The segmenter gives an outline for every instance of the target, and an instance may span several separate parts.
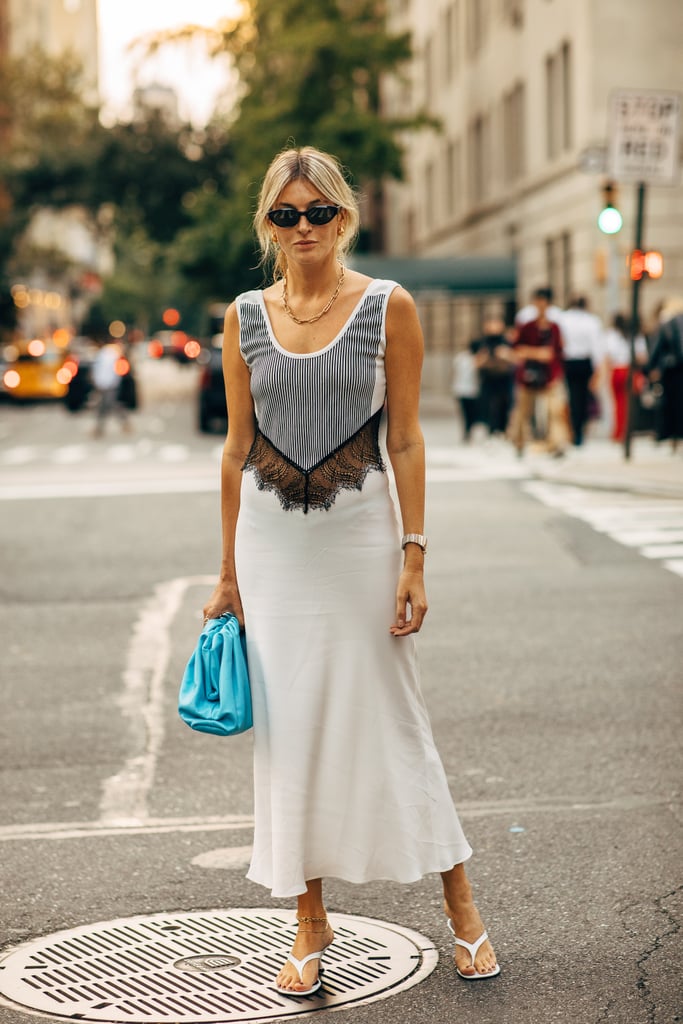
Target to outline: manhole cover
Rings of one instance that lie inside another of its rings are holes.
[[[291,915],[257,908],[143,916],[86,926],[44,937],[7,952],[0,960],[0,995],[17,1007],[58,1018],[98,1022],[219,1022],[276,1020],[349,1004],[370,1002],[419,983],[433,971],[438,957],[433,945],[426,937],[401,927],[368,918],[330,914],[336,937],[324,957],[323,987],[313,995],[300,1000],[280,995],[273,988],[273,981],[292,944],[295,928]]]

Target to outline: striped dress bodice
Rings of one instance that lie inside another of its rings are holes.
[[[319,352],[296,355],[282,348],[274,336],[261,290],[242,293],[236,301],[240,327],[240,349],[250,374],[257,425],[256,438],[243,469],[254,473],[259,488],[275,491],[285,509],[330,508],[340,489],[361,488],[369,470],[385,470],[378,444],[379,424],[386,394],[384,359],[386,343],[385,323],[388,298],[396,284],[392,281],[372,280],[338,336]]]

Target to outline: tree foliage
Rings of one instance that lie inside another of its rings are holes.
[[[402,177],[401,149],[396,137],[401,130],[423,124],[423,117],[397,120],[384,116],[380,109],[381,80],[385,74],[398,73],[411,54],[409,34],[387,32],[384,5],[376,0],[318,0],[314,7],[306,0],[250,0],[240,21],[223,34],[223,44],[233,55],[243,92],[232,136],[246,178],[257,180],[276,152],[290,144],[315,146],[335,154],[360,183]]]
[[[204,132],[170,124],[157,112],[107,129],[99,122],[97,109],[82,101],[83,85],[79,69],[69,57],[56,61],[37,53],[0,70],[0,94],[8,96],[0,114],[0,277],[35,207],[79,205],[91,214],[93,230],[106,232],[115,248],[117,269],[105,288],[102,307],[154,325],[154,310],[174,290],[174,304],[200,306],[211,300],[227,300],[243,289],[263,283],[251,223],[260,181],[274,154],[288,146],[314,145],[338,156],[353,184],[371,200],[385,179],[402,177],[401,132],[428,124],[426,117],[386,118],[381,109],[382,77],[399,74],[411,54],[408,34],[387,32],[383,0],[245,0],[241,17],[222,23],[208,35],[214,54],[231,58],[238,77],[237,98],[230,117],[214,121]],[[156,45],[207,31],[189,27],[179,33],[157,37]]]

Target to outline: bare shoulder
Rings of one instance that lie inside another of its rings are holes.
[[[401,350],[409,342],[414,344],[419,348],[422,344],[422,332],[415,302],[411,294],[399,285],[392,291],[388,301],[386,321],[386,333],[389,349],[393,348],[391,344],[393,338],[400,344]]]
[[[228,305],[225,315],[224,324],[226,331],[230,328],[234,328],[238,323],[238,315],[236,302],[234,301]]]
[[[390,293],[387,309],[387,313],[388,327],[392,324],[399,325],[408,317],[412,320],[417,315],[415,302],[411,294],[405,289],[399,285]]]

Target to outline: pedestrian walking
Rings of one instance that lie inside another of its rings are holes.
[[[92,382],[97,393],[96,422],[93,433],[95,437],[103,437],[107,420],[110,415],[117,416],[124,431],[130,430],[126,405],[120,399],[120,392],[122,376],[130,366],[119,343],[112,340],[102,344],[92,364]]]
[[[538,301],[541,300],[545,304],[544,309],[546,318],[552,322],[559,323],[563,310],[554,303],[554,293],[552,288],[548,286],[536,287],[531,294],[529,303],[519,309],[515,315],[515,326],[518,328],[537,319],[538,315]]]
[[[631,346],[630,342],[631,330],[629,319],[622,314],[615,314],[611,327],[606,330],[603,341],[604,356],[602,366],[604,374],[610,386],[613,399],[613,417],[612,440],[620,442],[624,440],[627,421],[628,399],[627,389],[629,369],[631,362]],[[636,363],[642,368],[647,362],[648,357],[646,340],[642,333],[638,333],[635,339],[635,353]]]
[[[311,147],[280,152],[266,172],[254,221],[264,259],[274,258],[273,284],[238,296],[226,313],[223,351],[229,423],[222,464],[223,553],[219,580],[203,611],[208,619],[230,610],[245,627],[254,715],[255,816],[254,847],[248,877],[281,898],[296,898],[299,925],[292,953],[275,980],[278,991],[305,997],[319,988],[319,961],[334,938],[323,900],[323,878],[331,876],[358,883],[382,878],[409,883],[430,872],[441,872],[446,914],[456,938],[456,969],[465,978],[491,977],[499,971],[463,867],[471,852],[450,797],[419,687],[413,643],[428,609],[424,585],[424,445],[417,415],[423,343],[414,301],[396,282],[372,279],[344,267],[343,259],[359,228],[358,204],[334,158]],[[391,498],[378,434],[387,403],[386,450],[394,471],[402,531]]]
[[[474,342],[473,349],[479,376],[480,397],[479,402],[481,419],[488,428],[489,435],[506,434],[512,401],[514,368],[512,348],[506,336],[504,321],[497,317],[490,317],[484,322],[482,336]]]
[[[678,440],[683,439],[683,299],[675,298],[666,302],[660,313],[660,326],[653,336],[650,356],[647,369],[650,380],[661,383],[662,391],[662,399],[658,422],[657,435],[659,440],[671,439],[675,450]]]
[[[552,293],[549,289],[537,289],[535,295],[536,319],[526,322],[519,329],[512,349],[517,366],[515,377],[516,390],[515,403],[510,422],[510,437],[519,455],[522,455],[531,430],[532,417],[538,413],[539,405],[543,403],[546,422],[545,446],[551,455],[558,457],[564,454],[567,438],[564,390],[562,380],[562,343],[560,331],[557,323],[549,319],[547,313]]]
[[[568,397],[573,446],[579,447],[583,444],[585,427],[588,421],[591,385],[603,357],[603,327],[598,317],[589,312],[587,300],[582,296],[576,296],[570,302],[568,309],[560,315],[559,322],[562,337],[563,359],[563,368]]]
[[[468,346],[455,354],[453,361],[453,373],[452,388],[454,397],[460,408],[462,419],[463,429],[462,440],[467,443],[471,440],[471,432],[479,417],[479,406],[480,390],[479,375],[475,356],[476,348],[476,342],[471,342]]]

